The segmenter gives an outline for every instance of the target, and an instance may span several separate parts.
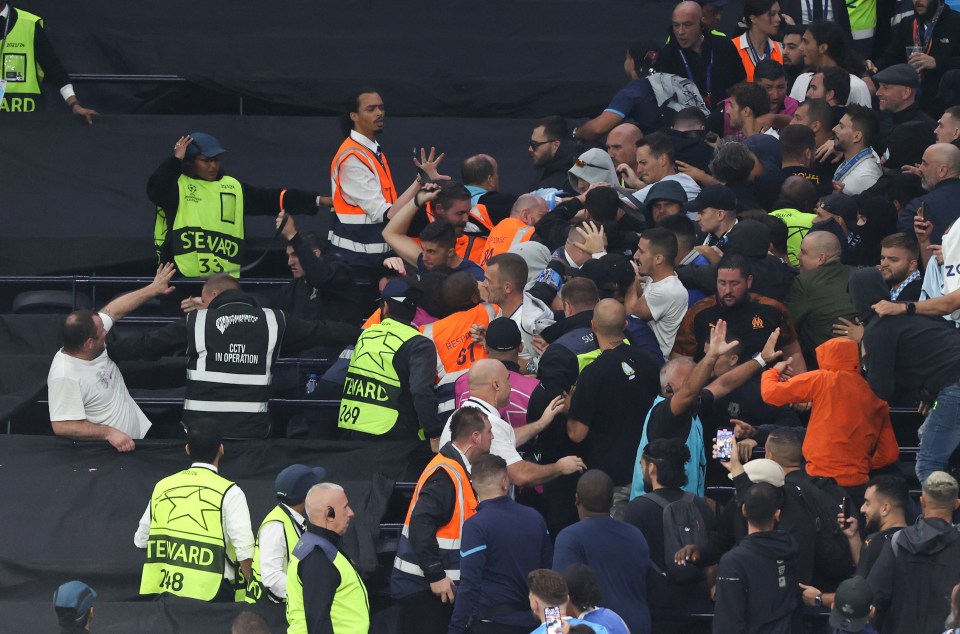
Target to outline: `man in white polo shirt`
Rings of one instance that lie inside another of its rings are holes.
[[[507,464],[507,472],[511,483],[517,486],[532,486],[542,484],[559,476],[585,471],[584,462],[577,456],[567,456],[552,464],[543,465],[522,459],[517,449],[545,429],[563,409],[564,401],[562,396],[556,397],[547,407],[539,420],[516,429],[500,417],[498,410],[509,402],[511,390],[508,370],[502,362],[491,359],[484,359],[474,363],[468,374],[468,388],[471,396],[460,406],[481,409],[491,423],[493,434],[490,452],[504,459]],[[448,420],[440,437],[439,446],[443,447],[450,439],[450,420]]]
[[[118,367],[107,355],[105,338],[114,323],[150,299],[174,291],[169,282],[177,270],[173,264],[167,263],[159,268],[153,282],[145,287],[114,299],[98,313],[90,310],[75,311],[66,318],[63,328],[63,348],[54,356],[48,376],[49,408],[51,424],[55,434],[79,440],[106,440],[120,452],[132,451],[135,447],[134,440],[143,438],[152,425],[130,395]]]

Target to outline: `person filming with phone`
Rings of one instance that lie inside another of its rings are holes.
[[[569,591],[565,579],[560,573],[547,569],[537,569],[529,573],[527,579],[530,607],[534,617],[542,624],[530,634],[560,634],[568,632],[573,626],[584,625],[593,629],[596,634],[608,634],[608,630],[600,624],[585,621],[565,615],[569,599]]]

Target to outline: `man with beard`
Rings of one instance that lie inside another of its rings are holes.
[[[753,281],[749,263],[745,257],[739,254],[727,254],[718,263],[716,295],[704,299],[689,309],[677,333],[672,357],[687,356],[699,360],[705,355],[704,348],[718,319],[726,320],[730,331],[729,340],[737,340],[743,347],[741,358],[755,358],[773,332],[779,328],[777,349],[783,350],[784,358],[794,357],[791,365],[797,374],[806,370],[793,322],[785,306],[778,301],[750,292]]]
[[[904,233],[897,233],[886,237],[881,243],[881,254],[879,268],[884,280],[890,288],[890,301],[902,301],[906,302],[919,301],[922,285],[922,280],[918,267],[920,259],[918,242],[913,235]]]
[[[937,94],[941,79],[946,71],[960,66],[960,17],[944,0],[913,0],[914,18],[900,21],[886,49],[875,67],[869,60],[868,69],[875,73],[877,68],[886,68],[895,64],[907,63],[919,73],[923,89],[919,97],[920,106],[926,113],[935,116],[945,104],[938,103]],[[907,47],[919,48],[919,52],[913,52],[907,58]]]
[[[834,113],[830,105],[824,99],[807,99],[799,105],[793,119],[794,124],[805,126],[813,130],[815,137],[815,148],[819,148],[825,143],[833,138],[832,128],[836,123]],[[826,193],[832,193],[832,181],[836,168],[836,164],[830,162],[829,157],[819,161],[815,155],[811,160],[811,168],[825,186]],[[785,146],[782,142],[781,147]]]
[[[528,149],[533,165],[539,171],[535,188],[553,188],[564,191],[568,188],[567,172],[574,163],[577,153],[577,146],[571,135],[565,120],[559,116],[548,116],[540,121],[533,131],[528,144]]]
[[[871,146],[877,138],[879,131],[879,120],[875,112],[866,107],[851,105],[833,130],[835,139],[835,149],[843,154],[843,160],[837,168],[833,178],[835,190],[851,196],[858,194],[875,184],[882,174],[882,168]]]
[[[625,164],[636,172],[637,168],[637,143],[643,138],[643,134],[639,127],[632,123],[627,122],[619,124],[609,132],[606,139],[606,147],[608,154],[615,165]]]
[[[805,66],[801,48],[801,39],[806,27],[785,24],[781,26],[783,34],[782,46],[783,60],[783,65],[788,81],[788,85],[792,85],[800,73],[802,73]]]
[[[945,110],[938,122],[937,128],[935,130],[936,138],[938,143],[949,143],[960,146],[960,106],[951,106]]]
[[[938,143],[927,148],[924,153],[919,169],[922,186],[928,193],[912,201],[901,213],[897,223],[897,231],[908,232],[913,230],[914,217],[918,215],[920,208],[924,220],[931,225],[929,239],[932,244],[941,244],[944,231],[948,229],[960,215],[960,210],[956,203],[960,194],[960,148],[952,144]]]

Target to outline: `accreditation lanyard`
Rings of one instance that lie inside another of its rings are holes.
[[[924,49],[923,53],[929,55],[933,41],[933,31],[941,15],[943,5],[941,4],[936,13],[928,25],[924,26],[919,17],[914,17],[913,30],[913,40],[914,46],[918,46]]]
[[[753,45],[748,32],[744,37],[746,38],[748,46],[748,52],[755,66],[761,61],[769,56],[771,52],[771,47],[769,37],[766,41],[764,47],[764,52],[763,57],[759,55]]]
[[[868,147],[863,149],[848,161],[844,161],[838,168],[834,176],[834,180],[840,181],[861,161],[871,155],[872,149]]]
[[[709,61],[706,66],[706,75],[705,79],[706,85],[706,91],[705,102],[708,107],[712,107],[712,68],[714,61],[714,50],[711,49]],[[693,72],[686,58],[682,48],[678,48],[681,59],[684,65],[687,77],[691,81],[696,82]]]

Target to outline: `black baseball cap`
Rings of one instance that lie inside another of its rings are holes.
[[[723,185],[711,185],[702,189],[695,200],[689,203],[688,207],[691,211],[698,212],[711,208],[728,211],[735,211],[737,207],[737,198],[735,193],[729,188]]]
[[[511,319],[507,317],[501,317],[493,320],[488,325],[485,338],[487,348],[500,351],[508,351],[516,349],[522,342],[520,330],[517,324]]]
[[[829,619],[829,626],[847,632],[859,632],[868,624],[870,617],[870,610],[874,597],[873,589],[863,578],[855,577],[842,582],[837,588],[833,607]]]

